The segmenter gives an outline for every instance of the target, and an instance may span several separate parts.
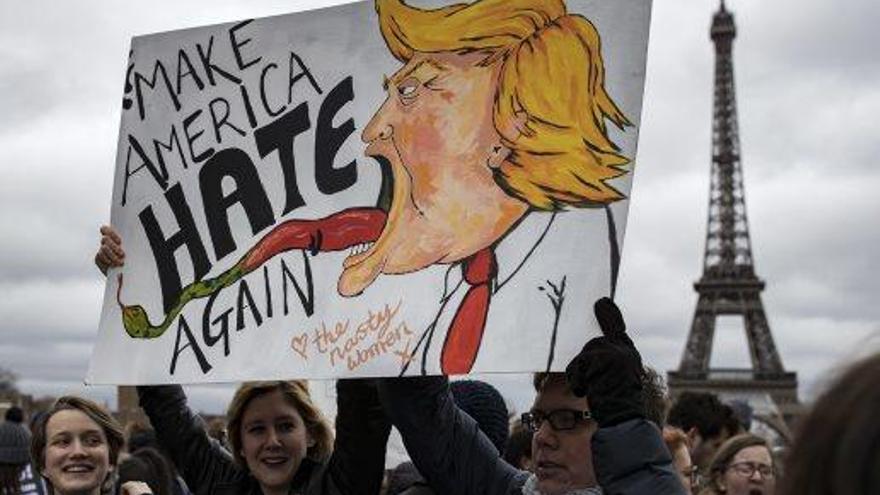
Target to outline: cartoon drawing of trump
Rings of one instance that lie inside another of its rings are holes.
[[[135,338],[160,335],[186,302],[225,288],[275,254],[291,249],[333,251],[363,246],[345,260],[337,287],[340,295],[354,297],[368,289],[380,274],[396,275],[415,272],[436,264],[461,266],[466,289],[449,324],[441,356],[441,370],[448,375],[470,371],[479,350],[492,296],[510,279],[499,281],[495,248],[530,215],[547,215],[545,234],[556,213],[575,208],[604,208],[625,196],[608,182],[626,173],[623,168],[629,161],[608,135],[607,121],[622,129],[631,124],[607,93],[599,32],[586,17],[568,13],[563,0],[482,0],[435,9],[414,8],[400,0],[375,0],[379,26],[387,48],[403,66],[383,81],[387,96],[362,132],[366,155],[375,158],[387,173],[380,207],[350,209],[320,220],[291,220],[280,224],[263,237],[234,267],[214,278],[185,287],[178,303],[159,325],[150,324],[141,306],[122,306],[127,333]],[[512,272],[513,276],[532,254],[542,234]],[[424,342],[427,347],[434,330],[432,325]],[[559,297],[565,288],[554,286]]]

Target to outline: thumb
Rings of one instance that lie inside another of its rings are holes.
[[[607,337],[617,337],[625,334],[626,326],[621,313],[616,304],[609,297],[602,297],[595,302],[594,307],[594,312],[600,328],[603,334]]]

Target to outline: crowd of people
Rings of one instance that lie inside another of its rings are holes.
[[[588,494],[727,494],[731,495],[868,494],[880,492],[880,427],[874,418],[880,407],[880,353],[855,364],[824,393],[800,422],[793,445],[781,454],[763,437],[750,433],[750,417],[710,393],[682,393],[669,408],[661,378],[642,362],[616,305],[605,297],[594,308],[603,336],[590,340],[563,373],[539,373],[534,376],[535,399],[532,407],[511,425],[504,398],[491,385],[474,380],[450,381],[444,376],[376,379],[338,379],[335,429],[310,397],[307,381],[246,382],[238,388],[228,408],[225,424],[209,426],[189,408],[183,388],[174,385],[138,387],[139,401],[152,426],[129,425],[125,430],[104,408],[89,399],[72,396],[60,397],[49,410],[33,413],[28,428],[21,408],[9,408],[0,427],[0,495],[42,494],[199,495],[215,494],[276,495],[301,494],[518,494],[565,495]],[[106,229],[97,259],[100,269],[123,264],[124,254],[118,237]],[[392,424],[399,430],[411,461],[386,471],[385,452]]]

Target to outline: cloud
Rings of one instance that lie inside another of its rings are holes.
[[[876,114],[880,111],[880,72],[866,40],[874,30],[871,18],[856,10],[841,14],[839,7],[821,3],[740,1],[727,3],[735,13],[739,35],[735,43],[734,54],[747,205],[757,274],[769,283],[762,296],[778,348],[788,368],[799,372],[805,398],[810,396],[825,372],[848,360],[861,341],[877,333],[880,284],[874,276],[880,265],[871,247],[880,240],[875,218],[880,202],[872,192],[879,185],[875,163],[880,151]],[[678,364],[697,301],[691,283],[701,275],[709,186],[713,56],[708,30],[714,3],[655,2],[643,123],[618,296],[645,359],[661,369],[674,369]],[[712,354],[742,365],[747,364],[744,337],[735,325],[726,325]],[[862,2],[867,10],[877,10],[876,3]],[[831,350],[828,341],[840,342]]]

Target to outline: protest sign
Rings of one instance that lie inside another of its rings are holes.
[[[126,265],[109,273],[98,338],[87,379],[92,383],[186,383],[298,377],[389,376],[424,373],[519,372],[561,368],[596,331],[591,302],[614,291],[634,163],[643,88],[650,1],[603,1],[479,0],[468,5],[381,0],[133,38],[127,72],[110,220],[125,241]]]

